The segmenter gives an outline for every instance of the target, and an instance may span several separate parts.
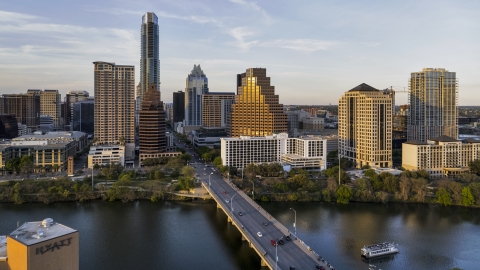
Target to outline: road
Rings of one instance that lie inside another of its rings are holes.
[[[275,265],[275,247],[271,244],[271,240],[281,239],[286,232],[282,232],[282,226],[275,226],[278,221],[268,215],[268,213],[245,196],[241,194],[243,191],[237,191],[235,186],[224,180],[222,175],[212,169],[212,167],[207,167],[203,164],[190,164],[195,167],[200,179],[208,186],[210,174],[211,192],[221,199],[224,208],[232,211],[231,207],[233,207],[233,213],[232,217],[239,224],[243,225],[245,230],[251,237],[251,239],[259,250],[267,253],[266,258]],[[315,264],[320,263],[325,269],[329,269],[325,263],[315,260],[311,253],[300,247],[303,245],[293,241],[300,242],[292,236],[292,241],[284,240],[284,245],[277,245],[278,259],[278,269],[289,269],[291,265],[298,269],[316,269]],[[263,237],[257,237],[257,232],[261,233]],[[239,216],[237,212],[242,212],[244,216]],[[266,227],[263,222],[268,223]]]

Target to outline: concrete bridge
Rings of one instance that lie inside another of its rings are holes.
[[[285,227],[271,216],[243,192],[238,190],[234,185],[227,180],[223,179],[222,175],[216,172],[202,164],[195,165],[195,166],[203,187],[209,192],[211,196],[217,203],[217,207],[223,210],[227,216],[229,222],[236,226],[242,235],[242,240],[247,241],[252,249],[253,248],[261,258],[261,265],[273,269],[290,269],[291,265],[297,269],[316,269],[316,263],[326,269],[334,269],[333,267],[329,267],[326,262],[321,260],[321,257],[308,247],[306,243],[299,239],[294,235]],[[279,245],[275,246],[271,244],[271,240],[275,240],[283,239],[284,245]],[[291,240],[287,241],[284,237],[286,235],[291,235]],[[274,260],[278,257],[278,261]]]

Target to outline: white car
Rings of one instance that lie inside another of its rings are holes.
[[[226,200],[226,203],[230,203],[230,201],[228,200]]]
[[[262,233],[261,232],[257,232],[257,235],[258,237],[262,237]]]

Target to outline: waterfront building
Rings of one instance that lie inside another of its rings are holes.
[[[2,163],[0,168],[2,174],[5,174],[6,170],[5,166],[8,161],[13,158],[20,158],[27,155],[33,157],[33,168],[38,172],[42,171],[47,172],[61,172],[67,170],[68,156],[75,156],[77,143],[74,141],[54,142],[42,139],[36,140],[13,140],[7,143],[0,144],[0,159]]]
[[[88,144],[88,139],[87,134],[77,131],[52,131],[45,134],[35,134],[23,135],[12,139],[12,142],[31,141],[47,141],[52,144],[59,143],[70,142],[74,142],[74,147],[76,152],[82,151]]]
[[[471,161],[480,159],[480,140],[468,139],[462,141],[444,135],[439,137],[430,139],[425,142],[417,141],[409,141],[402,144],[402,167],[411,171],[423,170],[427,171],[431,177],[439,177],[455,175],[469,171],[468,165]]]
[[[156,88],[155,84],[153,82],[144,95],[144,99],[141,106],[139,122],[139,147],[140,161],[148,157],[150,158],[161,153],[166,152],[167,144],[165,134],[166,133],[165,120],[165,113],[163,109],[163,103],[160,99],[160,93]]]
[[[158,18],[154,12],[147,12],[142,16],[141,35],[141,48],[140,71],[140,91],[136,94],[140,99],[140,106],[144,99],[145,93],[151,84],[153,83],[158,91],[160,91],[160,69],[159,46],[159,31]]]
[[[281,133],[268,136],[260,137],[241,136],[237,138],[221,138],[221,156],[223,165],[238,168],[244,168],[249,164],[267,163],[276,162],[291,166],[293,168],[300,168],[322,170],[326,169],[327,145],[328,140],[322,137],[310,136],[298,138],[289,138],[287,133]]]
[[[10,139],[14,138],[18,136],[18,126],[17,119],[12,115],[0,115],[0,139]]]
[[[73,120],[73,108],[75,103],[89,99],[89,94],[87,91],[81,90],[73,90],[66,93],[66,102],[65,107],[66,105],[65,112],[65,125],[70,125]],[[71,128],[68,130],[76,130]]]
[[[186,81],[185,96],[185,126],[202,126],[202,95],[209,93],[208,80],[206,76],[200,66],[194,65],[193,69],[187,77]]]
[[[450,72],[443,68],[425,68],[420,72],[412,72],[409,82],[409,108],[407,132],[408,141],[416,140],[424,142],[430,139],[444,135],[454,138],[458,138],[458,125],[457,121],[458,113],[457,105],[458,93],[458,80],[455,72]]]
[[[93,98],[88,100],[81,101],[73,104],[73,109],[71,127],[71,131],[78,131],[86,133],[90,135],[94,135],[94,130],[95,108]]]
[[[231,109],[231,105],[235,99],[235,94],[232,92],[210,92],[210,93],[202,95],[202,126],[205,128],[213,128],[226,127],[226,122],[227,114],[229,111],[229,103]],[[227,100],[232,102],[223,102]]]
[[[121,166],[125,166],[125,147],[121,145],[109,145],[107,146],[91,146],[89,151],[88,158],[88,168],[92,168],[96,164],[101,165],[120,164]]]
[[[135,73],[134,66],[122,65],[117,65],[113,63],[98,61],[94,63],[94,89],[95,93],[94,114],[95,119],[94,124],[94,136],[97,144],[120,144],[125,145],[125,153],[127,159],[133,159],[135,146],[135,121],[134,117],[135,111],[135,101],[134,97],[135,87]]]
[[[173,92],[173,123],[183,122],[185,118],[185,94],[183,91]]]
[[[339,153],[341,157],[351,160],[358,169],[366,165],[374,168],[383,167],[392,167],[392,105],[394,92],[389,90],[381,91],[363,83],[345,93],[339,100],[338,126],[339,148]]]
[[[248,68],[246,72],[240,75],[241,84],[238,88],[235,102],[232,106],[230,137],[250,136],[255,137],[267,136],[278,133],[287,132],[287,117],[283,110],[283,105],[279,103],[279,96],[275,94],[274,86],[270,86],[270,77],[266,77],[266,68]],[[237,86],[239,80],[237,75]]]
[[[27,126],[27,128],[35,130],[39,127],[40,121],[40,95],[36,92],[28,92],[25,94],[4,94],[0,99],[0,114],[6,114],[15,116],[18,122],[22,124]]]
[[[66,269],[75,270],[79,269],[79,231],[53,221],[50,217],[42,221],[30,222],[26,222],[9,234],[5,236],[0,236],[0,269],[5,270],[22,270],[26,269],[33,270],[43,270]]]

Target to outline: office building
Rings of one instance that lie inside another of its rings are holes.
[[[173,92],[173,123],[182,122],[185,118],[185,94],[183,91]]]
[[[471,161],[480,159],[480,140],[468,139],[461,141],[444,135],[439,137],[430,139],[425,142],[417,141],[409,141],[402,144],[402,167],[408,170],[416,171],[419,170],[424,170],[428,172],[432,178],[439,177],[446,177],[463,173],[469,171],[468,165]]]
[[[10,139],[14,138],[18,136],[18,124],[16,119],[15,116],[9,115],[0,115],[0,139]]]
[[[145,93],[151,84],[153,83],[158,91],[160,91],[160,69],[159,46],[159,32],[158,17],[152,12],[147,12],[142,16],[141,35],[141,48],[140,71],[140,92],[136,94],[140,99],[140,104],[144,99]]]
[[[152,156],[166,151],[166,140],[165,113],[163,109],[163,103],[160,99],[160,93],[156,88],[155,84],[152,83],[147,91],[145,92],[139,116],[139,145],[140,161],[147,157],[154,157]]]
[[[89,94],[87,91],[79,90],[74,90],[67,92],[66,96],[65,111],[65,125],[70,125],[73,120],[73,107],[74,103],[82,101],[89,99]]]
[[[202,126],[205,128],[211,128],[226,127],[226,115],[232,103],[235,99],[235,93],[219,92],[215,93],[211,92],[210,93],[202,95]],[[231,100],[232,102],[228,103],[223,102],[226,100]]]
[[[34,93],[40,95],[40,115],[47,115],[52,117],[53,123],[54,128],[58,128],[63,127],[63,119],[61,116],[61,95],[58,90],[47,90],[49,89],[43,90],[29,89],[26,93]]]
[[[92,168],[95,164],[102,165],[118,164],[125,167],[125,147],[121,145],[111,145],[109,146],[91,146],[88,156],[88,168]]]
[[[165,116],[166,122],[167,122],[171,123],[173,119],[173,103],[163,103],[163,108],[165,112]]]
[[[74,140],[68,141],[59,141],[59,142],[42,139],[38,139],[36,140],[13,140],[7,143],[0,144],[0,159],[2,163],[0,167],[1,173],[5,173],[5,166],[10,159],[15,158],[20,158],[26,155],[33,157],[33,168],[38,172],[61,172],[66,170],[69,156],[74,156],[76,153],[76,148],[77,144]]]
[[[208,80],[206,76],[200,66],[194,65],[193,69],[186,79],[185,98],[185,126],[202,126],[202,95],[209,93],[208,84]]]
[[[424,142],[430,139],[444,135],[454,138],[458,138],[458,126],[457,122],[458,112],[457,108],[458,86],[458,82],[455,72],[450,72],[442,68],[425,68],[420,72],[412,72],[409,82],[409,111],[407,131],[408,141],[415,140]]]
[[[242,136],[238,138],[221,138],[221,157],[224,166],[229,166],[241,169],[254,162],[254,164],[275,162],[290,166],[292,168],[299,168],[321,170],[326,169],[327,145],[328,140],[324,138],[315,136],[310,136],[299,138],[289,138],[287,133],[281,133],[269,136],[259,137]]]
[[[4,94],[0,99],[0,108],[3,108],[3,111],[0,111],[0,113],[5,114],[11,115],[15,116],[18,122],[27,126],[27,128],[35,130],[39,127],[40,123],[40,95],[36,92],[28,92],[25,94]]]
[[[90,135],[94,135],[94,110],[95,112],[94,100],[86,100],[74,103],[73,106],[71,128],[72,131],[78,131],[86,133]]]
[[[231,122],[231,126],[230,133],[232,137],[249,136],[255,137],[256,136],[261,137],[283,132],[287,132],[287,117],[283,110],[283,105],[279,103],[279,96],[275,94],[274,86],[270,86],[270,78],[266,76],[266,68],[248,68],[245,73],[240,74],[241,84],[238,88],[238,94],[232,107]],[[237,84],[239,83],[237,75]]]
[[[42,221],[30,222],[26,222],[9,234],[5,236],[0,236],[0,269],[4,270],[53,270],[60,269],[79,270],[79,231],[53,221],[50,217]]]
[[[134,97],[135,91],[135,73],[134,66],[120,65],[113,63],[98,61],[94,63],[94,94],[95,98],[94,109],[94,115],[95,119],[94,124],[94,137],[97,141],[97,144],[125,144],[125,154],[128,159],[134,158],[135,140],[135,122],[134,118],[135,110],[135,101]]]
[[[323,130],[324,128],[325,119],[324,118],[316,117],[307,117],[303,119],[302,124],[302,130],[315,131]]]
[[[339,153],[341,157],[349,159],[355,164],[357,168],[367,165],[374,168],[383,167],[392,167],[392,105],[394,92],[389,90],[381,91],[363,83],[344,94],[339,101],[338,125],[339,147]]]
[[[48,115],[41,115],[40,118],[40,125],[39,130],[44,133],[55,130],[54,129],[54,121],[52,116]]]

